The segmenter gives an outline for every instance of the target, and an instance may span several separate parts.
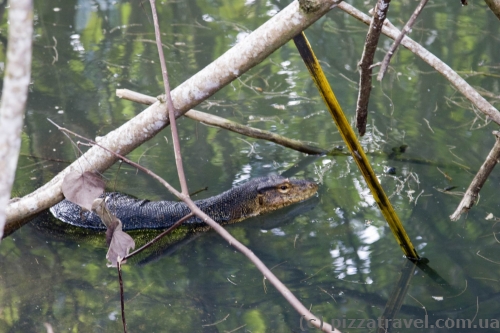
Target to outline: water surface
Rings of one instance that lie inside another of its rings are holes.
[[[374,82],[367,135],[361,140],[380,179],[419,254],[429,260],[428,269],[416,268],[396,319],[428,319],[430,325],[441,319],[470,319],[478,327],[498,320],[500,244],[493,235],[499,230],[495,219],[485,219],[489,213],[500,217],[497,190],[500,177],[494,171],[482,191],[479,204],[461,221],[452,223],[448,217],[455,209],[461,197],[438,191],[454,185],[454,191],[463,192],[495,142],[490,132],[498,127],[490,123],[442,77],[407,50],[399,50],[383,83]],[[48,181],[78,156],[68,139],[45,119],[49,119],[90,138],[106,134],[142,111],[146,107],[115,97],[116,88],[126,88],[154,96],[163,92],[148,2],[52,0],[35,2],[35,30],[32,79],[14,195],[25,195]],[[351,157],[340,155],[314,158],[294,175],[315,180],[321,184],[317,197],[294,210],[287,210],[227,227],[230,232],[259,256],[311,311],[325,319],[379,319],[399,280],[405,259]],[[211,231],[163,255],[150,256],[143,262],[128,263],[123,269],[127,320],[129,332],[286,332],[315,331],[304,323],[301,328],[299,315],[244,257]],[[0,332],[45,332],[44,323],[49,323],[56,332],[121,332],[117,271],[106,267],[104,238],[60,237],[27,224],[2,242],[0,249]],[[197,109],[292,138],[312,142],[328,150],[343,143],[292,42],[287,44],[272,56],[200,105]],[[158,2],[166,58],[173,88],[196,73],[285,6],[285,1],[196,1]],[[459,1],[431,1],[410,35],[461,74],[499,108],[500,23],[480,0],[461,8]],[[305,154],[181,118],[179,126],[185,168],[191,191],[209,187],[195,198],[209,197],[253,177],[285,172],[305,159]],[[305,31],[349,119],[354,119],[358,76],[356,69],[366,33],[366,26],[336,9]],[[177,186],[170,128],[128,155]],[[173,199],[161,185],[127,165],[107,170],[108,189],[150,199]],[[415,1],[391,2],[390,20],[400,28],[416,6]],[[378,62],[391,42],[383,36],[376,57]],[[370,8],[364,0],[349,1],[365,12]],[[386,166],[396,167],[396,176],[384,173]],[[7,27],[5,14],[0,28],[5,38]],[[415,332],[423,330],[414,327],[395,331]],[[365,332],[371,329],[351,329],[347,331]],[[5,60],[4,42],[0,61]]]

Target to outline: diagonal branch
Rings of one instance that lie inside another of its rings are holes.
[[[496,140],[494,145],[481,167],[472,181],[458,206],[455,211],[450,217],[451,221],[456,221],[460,218],[461,214],[469,211],[472,207],[476,201],[479,196],[479,192],[483,186],[487,179],[490,174],[498,162],[500,158],[500,132],[496,131],[493,131],[493,136],[494,134]]]
[[[311,155],[320,155],[328,153],[327,151],[317,146],[298,140],[292,139],[276,134],[272,132],[251,127],[214,115],[192,109],[184,114],[189,118],[205,124],[218,127],[237,133],[251,137],[270,141],[291,149],[293,149]],[[126,89],[116,89],[116,95],[121,98],[140,103],[150,105],[156,102],[156,98]]]
[[[405,35],[410,31],[418,16],[421,12],[428,1],[429,0],[421,0],[421,1],[413,13],[408,21],[403,28],[401,32],[389,49],[384,58],[379,72],[377,78],[378,82],[382,80],[388,67],[390,61],[397,48],[400,44]]]

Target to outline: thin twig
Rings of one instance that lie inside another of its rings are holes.
[[[436,167],[437,169],[447,180],[452,181],[452,177],[451,177],[440,169],[439,167]]]
[[[496,264],[500,264],[500,262],[497,262],[490,259],[484,256],[479,254],[480,252],[481,251],[477,251],[476,255],[488,261]]]
[[[324,266],[310,276],[299,281],[299,282],[303,282],[315,276],[320,273],[320,272],[326,268],[331,266],[331,264],[328,264]]]
[[[201,326],[204,327],[214,326],[226,320],[230,315],[231,314],[227,314],[225,317],[218,321],[214,323],[209,324],[205,324]]]
[[[410,31],[418,16],[421,12],[428,1],[429,0],[421,0],[421,1],[413,13],[410,18],[401,31],[400,35],[395,39],[389,50],[386,54],[382,62],[380,70],[377,77],[377,80],[380,81],[382,80],[388,67],[390,61],[397,48],[400,44],[405,35]]]
[[[262,281],[263,281],[264,292],[267,294],[267,287],[265,283],[266,277],[264,276]],[[271,271],[275,268],[287,262],[285,261],[282,262],[270,268]]]
[[[178,134],[175,116],[176,112],[172,99],[170,91],[167,69],[164,57],[158,20],[155,4],[155,0],[150,0],[151,7],[155,31],[155,35],[156,39],[160,62],[165,91],[168,113],[171,126],[176,165],[182,192],[183,195],[188,197],[189,195],[186,179],[183,167]]]
[[[127,333],[126,326],[125,312],[124,305],[124,301],[123,282],[121,272],[121,260],[119,260],[117,264],[118,275],[119,279],[120,290],[121,306],[122,321],[123,325],[124,333]]]
[[[336,304],[337,302],[333,295],[329,293],[324,289],[320,287],[319,288],[320,290],[328,295],[333,299]]]
[[[58,61],[58,57],[57,44],[57,40],[53,35],[52,38],[54,41],[54,45],[52,46],[45,46],[45,48],[52,48],[54,50],[55,56],[53,56],[52,66],[54,63]]]
[[[433,134],[435,133],[431,126],[430,125],[429,121],[425,118],[422,119],[426,122],[426,123],[429,129]]]
[[[421,305],[425,312],[426,317],[428,314],[426,310],[426,307],[418,300],[414,297],[409,294],[409,293],[406,294],[414,300]]]
[[[139,253],[148,248],[160,239],[171,232],[179,226],[184,222],[193,216],[195,215],[192,212],[180,219],[176,222],[173,225],[150,241],[138,249],[128,255],[123,259],[126,260]]]

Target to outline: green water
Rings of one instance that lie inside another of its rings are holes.
[[[500,226],[485,218],[489,213],[500,216],[497,192],[500,178],[495,170],[482,190],[479,205],[457,223],[448,219],[461,197],[437,191],[450,186],[463,193],[495,142],[490,132],[498,127],[489,123],[444,79],[408,50],[399,50],[382,85],[374,81],[367,133],[361,140],[380,179],[419,254],[429,260],[428,269],[416,268],[396,319],[424,320],[444,327],[446,319],[471,319],[474,325],[493,326],[480,332],[498,332],[500,285],[500,244],[494,237]],[[46,118],[90,138],[105,134],[139,113],[146,107],[115,97],[115,88],[126,88],[154,96],[163,90],[148,2],[65,0],[35,1],[35,29],[32,78],[14,195],[25,195],[48,181],[77,156],[69,141]],[[318,196],[297,211],[288,210],[227,227],[232,234],[256,253],[308,308],[327,321],[347,319],[379,319],[398,282],[405,259],[350,156],[327,156],[313,159],[294,176],[313,179],[321,183]],[[142,263],[128,263],[123,269],[126,315],[129,332],[260,332],[313,332],[297,313],[245,258],[211,231],[162,256],[155,256]],[[49,323],[56,332],[122,332],[117,272],[106,267],[105,243],[58,237],[27,224],[0,243],[0,332],[47,332],[43,323]],[[296,139],[312,142],[328,150],[343,143],[292,42],[196,108],[210,113]],[[211,62],[286,5],[283,1],[197,1],[157,2],[171,85],[175,87]],[[430,1],[410,35],[458,72],[472,85],[483,89],[497,108],[500,104],[500,22],[481,1],[470,1],[466,8],[458,1]],[[215,195],[251,177],[285,172],[306,158],[302,153],[181,118],[179,125],[184,163],[191,192],[208,186],[196,199]],[[366,26],[336,9],[305,31],[349,120],[354,118],[358,76],[356,69],[366,34]],[[170,128],[131,153],[131,157],[178,187]],[[108,188],[148,199],[173,199],[161,185],[127,165],[107,171]],[[390,20],[400,28],[418,1],[391,1]],[[382,36],[376,61],[380,61],[391,41]],[[348,1],[365,12],[374,1]],[[5,38],[8,20],[3,16],[0,33]],[[386,165],[396,167],[396,176],[384,174]],[[419,325],[394,331],[421,332]],[[405,153],[393,154],[393,148],[408,145]],[[2,38],[0,62],[5,62],[5,42]],[[351,332],[376,331],[361,329],[340,329]]]

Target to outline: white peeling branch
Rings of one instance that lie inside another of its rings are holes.
[[[418,43],[414,41],[409,37],[405,36],[401,44],[421,58],[446,78],[450,81],[450,83],[470,101],[483,113],[496,123],[500,125],[500,112],[484,98],[460,76],[452,69],[442,61]],[[354,7],[342,1],[338,6],[341,9],[366,24],[370,24],[371,18]],[[382,33],[395,40],[401,31],[396,28],[386,19],[382,32]]]
[[[236,78],[263,60],[280,47],[317,20],[337,4],[337,0],[309,1],[293,2],[216,60],[172,91],[172,97],[174,104],[178,111],[176,116],[180,116],[209,97]],[[9,227],[14,227],[16,221],[20,221],[57,203],[62,199],[61,184],[64,177],[67,173],[74,169],[81,171],[98,171],[102,172],[108,168],[116,161],[116,157],[94,146],[81,157],[43,186],[32,193],[9,205],[7,211],[7,223]],[[105,147],[121,154],[126,155],[141,144],[153,137],[169,123],[165,104],[157,102],[120,127],[100,139],[99,143]]]
[[[32,46],[33,16],[31,0],[15,0],[10,2],[8,18],[9,22],[7,58],[0,108],[0,240],[3,236],[3,232],[6,219],[6,210],[15,176],[21,142],[24,111],[26,103],[30,78]]]

